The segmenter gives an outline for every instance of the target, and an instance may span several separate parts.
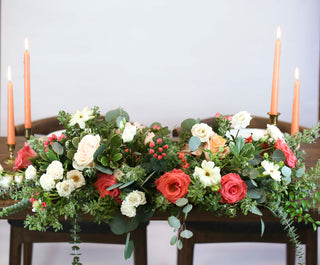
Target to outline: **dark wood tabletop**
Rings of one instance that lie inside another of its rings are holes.
[[[236,217],[232,219],[228,217],[216,217],[213,213],[194,210],[188,215],[188,221],[252,221],[259,221],[260,217],[251,213],[246,216],[240,214]],[[305,163],[307,168],[315,166],[317,162],[320,157],[320,140],[315,143],[302,145],[300,148],[306,151],[305,159]],[[5,167],[2,162],[4,159],[8,157],[8,149],[6,139],[5,137],[0,137],[0,160],[3,167]],[[166,212],[155,212],[151,220],[166,220],[170,214]],[[263,221],[277,221],[278,219],[272,215],[270,211],[261,209],[263,214]],[[11,215],[4,219],[24,219],[26,214],[31,213],[30,210]],[[15,154],[23,145],[25,141],[25,137],[16,137],[16,143]],[[13,204],[15,202],[12,200],[0,200],[0,208],[2,208]],[[82,218],[85,220],[94,220],[91,216],[87,215]],[[314,210],[313,216],[319,218],[318,212]]]

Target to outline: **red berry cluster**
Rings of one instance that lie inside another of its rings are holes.
[[[161,128],[161,127],[155,124],[152,128],[155,130],[160,130]]]
[[[47,141],[44,141],[45,152],[47,152],[47,149],[49,145],[52,146],[52,145],[55,140],[60,141],[63,139],[64,139],[67,137],[63,134],[62,134],[58,137],[54,134],[52,134],[52,136],[47,138]]]
[[[167,151],[169,147],[166,143],[165,145],[162,138],[159,138],[156,140],[156,144],[155,142],[150,142],[149,146],[150,148],[149,153],[154,156],[153,157],[158,159],[159,160],[160,160],[166,157],[166,149]]]

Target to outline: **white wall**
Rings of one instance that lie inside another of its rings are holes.
[[[270,107],[273,62],[276,28],[279,24],[282,29],[282,45],[279,105],[280,119],[290,121],[291,117],[295,67],[300,66],[301,86],[301,124],[309,127],[318,121],[319,35],[320,0],[223,0],[145,0],[67,0],[2,0],[1,101],[1,134],[6,136],[6,73],[8,63],[12,66],[15,95],[15,119],[17,124],[23,123],[23,66],[24,36],[29,38],[31,58],[32,120],[57,114],[60,109],[72,112],[85,106],[99,105],[103,112],[121,105],[129,112],[133,120],[147,124],[156,120],[173,127],[187,117],[202,118],[209,117],[218,112],[228,114],[246,110],[256,115],[265,116]]]

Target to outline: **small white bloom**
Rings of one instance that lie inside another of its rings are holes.
[[[5,188],[3,189],[8,189],[10,186],[13,180],[13,176],[9,175],[3,175],[5,176],[0,176],[1,180],[0,178],[0,187]]]
[[[32,203],[32,212],[35,212],[41,208],[41,200],[34,200]]]
[[[52,190],[55,186],[55,182],[52,176],[48,174],[43,174],[40,178],[40,184],[43,189],[43,190],[48,191]]]
[[[241,111],[233,116],[231,122],[231,126],[235,129],[237,130],[246,128],[249,125],[252,118],[250,114],[246,111]]]
[[[219,184],[221,180],[220,168],[215,166],[214,162],[210,161],[203,160],[203,162],[201,164],[201,168],[199,167],[195,167],[195,170],[193,176],[199,178],[200,182],[205,186],[203,187],[210,187]]]
[[[136,215],[136,207],[133,206],[129,203],[124,201],[124,203],[123,201],[120,209],[122,214],[126,216],[132,218],[130,217],[135,217]]]
[[[124,143],[129,142],[131,142],[136,134],[137,128],[136,126],[130,124],[132,123],[128,122],[127,122],[125,126],[125,128],[123,132],[122,137]]]
[[[261,162],[262,167],[266,170],[263,173],[263,175],[270,175],[274,180],[279,181],[281,180],[281,174],[279,170],[279,168],[280,168],[278,164],[274,164],[273,162],[270,162],[266,160],[265,160]]]
[[[207,142],[214,133],[211,127],[208,125],[204,123],[201,123],[193,125],[191,132],[193,136],[198,136],[200,138],[201,142]]]
[[[63,197],[67,197],[76,189],[74,181],[72,179],[68,179],[61,182],[57,183],[56,188],[59,195],[59,196]]]
[[[25,172],[25,178],[28,180],[34,180],[36,177],[37,172],[35,167],[33,165],[29,165]]]
[[[85,185],[86,183],[85,179],[82,173],[83,172],[81,172],[77,170],[72,170],[68,172],[67,173],[67,177],[68,181],[69,179],[73,180],[75,187],[75,188],[79,188]]]
[[[3,173],[4,170],[1,164],[0,165],[0,174]]]
[[[283,140],[284,140],[284,138],[283,134],[279,129],[277,126],[268,124],[267,127],[265,134],[266,135],[270,137],[269,141],[273,143],[275,143],[279,138]]]
[[[146,204],[146,202],[145,193],[140,191],[135,190],[128,194],[125,200],[128,204],[133,206],[135,207],[139,207],[137,206],[142,205]]]
[[[264,137],[264,131],[260,130],[254,130],[252,136],[252,140],[254,141],[258,141],[262,138]]]
[[[14,176],[14,178],[15,182],[21,184],[23,181],[24,176],[22,174],[18,174]]]
[[[71,115],[70,125],[73,126],[76,124],[79,124],[79,127],[82,129],[86,128],[85,127],[85,122],[89,120],[94,118],[92,110],[88,110],[88,107],[85,107],[81,112],[78,110],[77,109],[76,113],[72,114]]]
[[[114,177],[119,181],[121,180],[121,177],[125,174],[119,169],[115,169],[113,172]]]
[[[47,168],[46,173],[52,176],[54,180],[59,180],[63,178],[63,167],[61,162],[56,160],[54,161],[52,161],[50,165]]]

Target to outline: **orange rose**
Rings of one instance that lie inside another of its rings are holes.
[[[173,169],[172,171],[168,172],[167,172],[158,179],[155,182],[156,185],[158,190],[163,194],[163,196],[171,202],[174,203],[179,199],[183,197],[187,194],[189,185],[191,181],[190,177],[186,174],[180,169]]]
[[[215,134],[213,135],[212,135],[209,141],[209,150],[212,151],[213,154],[215,154],[219,151],[220,147],[222,147],[226,145],[224,144],[228,141],[226,140],[220,136],[216,134]]]

